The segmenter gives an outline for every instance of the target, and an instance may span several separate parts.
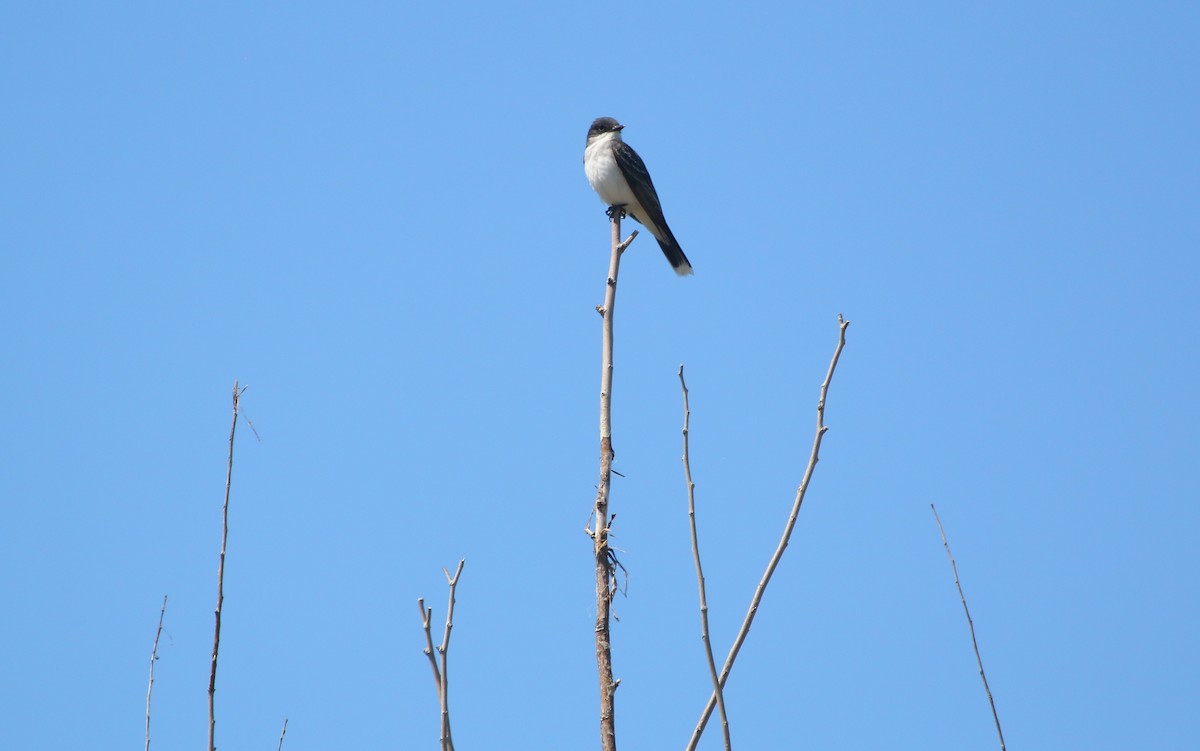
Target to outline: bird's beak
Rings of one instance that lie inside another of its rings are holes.
[[[616,131],[621,131],[626,126],[618,124],[614,129]]]

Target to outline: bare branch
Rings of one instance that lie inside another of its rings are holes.
[[[287,728],[288,721],[286,717],[282,729],[278,744],[277,751],[282,751],[282,747]]]
[[[611,403],[613,368],[613,325],[616,290],[621,255],[637,235],[636,230],[623,242],[620,238],[620,221],[623,211],[610,206],[612,248],[604,305],[596,309],[603,315],[602,332],[602,378],[600,398],[600,467],[596,498],[593,509],[596,528],[590,532],[593,542],[596,571],[596,612],[595,635],[600,694],[600,730],[602,751],[615,751],[615,719],[614,696],[619,681],[614,681],[612,674],[610,631],[611,601],[616,591],[614,564],[620,565],[608,543],[611,519],[608,510],[612,460]]]
[[[228,513],[234,452],[234,441],[239,409],[239,400],[244,388],[239,388],[239,383],[235,380],[232,395],[232,415],[227,466],[226,488],[223,509],[222,542],[219,561],[218,576],[218,592],[215,613],[214,639],[212,652],[208,696],[208,751],[215,751],[215,729],[214,700],[223,600],[223,580],[228,534]]]
[[[165,610],[167,603],[167,595],[164,595],[162,606],[160,612],[160,616],[153,644],[149,672],[149,679],[146,700],[145,743],[145,751],[149,751],[150,745],[151,700],[154,682],[154,670],[157,659],[157,649],[163,626],[163,622],[165,615]]]
[[[757,586],[747,613],[725,661],[718,683],[724,688],[733,665],[757,613],[766,588],[788,544],[813,473],[818,462],[821,443],[827,428],[824,423],[824,412],[829,388],[837,365],[845,345],[846,330],[851,323],[838,314],[839,340],[820,390],[816,419],[816,429],[809,460],[797,491],[789,517],[777,548],[769,561],[764,574]],[[709,699],[687,746],[688,751],[694,750],[716,704],[715,692]]]
[[[935,506],[931,502],[931,507],[945,548],[949,558],[957,587],[969,627],[972,642],[980,674],[991,709],[999,739],[1001,751],[1006,751],[1005,744],[1000,723],[992,694],[989,687],[977,642],[974,626],[960,581],[955,560],[950,550],[946,536]]]
[[[448,701],[448,651],[451,632],[453,625],[453,617],[456,587],[466,560],[461,558],[453,578],[446,569],[442,569],[447,579],[449,589],[447,615],[442,643],[439,648],[441,663],[441,673],[442,677],[439,698],[441,707],[442,751],[453,751],[454,747],[452,742]]]
[[[710,640],[705,581],[701,564],[695,515],[695,484],[691,476],[689,447],[690,417],[689,394],[684,378],[684,367],[681,363],[678,373],[683,397],[684,421],[682,432],[683,440],[683,461],[688,499],[688,510],[693,556],[698,582],[702,637],[706,659],[721,720],[725,751],[731,751],[730,730],[723,695],[723,690],[716,668]]]
[[[426,608],[423,597],[418,599],[418,603],[426,645],[424,652],[429,659],[439,699],[441,723],[441,732],[440,748],[444,751],[453,751],[454,747],[452,742],[448,699],[448,653],[450,637],[453,626],[453,615],[457,584],[465,563],[465,558],[459,562],[453,577],[444,567],[443,571],[447,579],[449,594],[446,620],[442,642],[436,649],[436,658],[431,631],[432,609]]]

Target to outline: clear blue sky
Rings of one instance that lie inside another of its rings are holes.
[[[621,749],[682,749],[707,693],[687,538],[676,367],[685,362],[692,394],[693,459],[715,637],[723,655],[783,524],[810,444],[817,388],[834,347],[838,312],[853,322],[829,403],[825,449],[794,539],[728,687],[738,748],[997,748],[952,576],[928,507],[936,501],[952,540],[1010,749],[1183,749],[1195,744],[1197,576],[1200,181],[1200,8],[1195,3],[779,4],[769,8],[662,4],[166,3],[11,3],[0,14],[0,283],[2,659],[0,748],[141,748],[148,658],[162,595],[170,594],[155,690],[154,749],[202,747],[231,386],[248,384],[242,407],[262,438],[238,431],[218,698],[218,745],[224,751],[273,748],[286,716],[288,749],[437,747],[437,710],[414,602],[419,595],[444,612],[443,567],[466,557],[451,653],[453,717],[459,749],[584,749],[597,747],[590,548],[583,533],[596,483],[599,317],[608,257],[608,224],[580,166],[588,122],[611,114],[647,162],[696,277],[677,279],[646,234],[627,253],[620,288],[614,408],[617,538],[630,579],[614,630]]]

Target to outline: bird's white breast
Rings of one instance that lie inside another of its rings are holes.
[[[589,183],[606,205],[635,205],[635,199],[613,156],[612,141],[616,134],[608,133],[598,138],[586,147],[584,161],[585,173]]]

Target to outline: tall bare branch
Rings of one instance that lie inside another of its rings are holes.
[[[228,452],[226,485],[223,509],[222,540],[219,562],[217,603],[215,610],[215,623],[208,695],[208,751],[215,751],[215,725],[214,702],[223,601],[223,580],[228,534],[228,514],[234,453],[234,443],[239,407],[240,397],[244,390],[235,379],[232,395],[232,416]]]
[[[684,367],[681,363],[678,373],[683,397],[684,421],[682,432],[683,440],[683,461],[688,499],[688,511],[693,557],[698,582],[701,625],[701,635],[713,690],[721,720],[725,751],[731,751],[730,729],[723,694],[723,689],[716,668],[710,638],[706,589],[698,543],[695,509],[695,484],[692,479],[689,448],[690,420],[689,394],[684,377]]]
[[[616,591],[614,567],[615,555],[608,542],[611,518],[608,511],[612,460],[611,403],[613,375],[613,325],[617,282],[621,255],[637,235],[635,230],[623,243],[620,238],[621,211],[614,206],[609,212],[611,219],[611,254],[604,305],[596,309],[602,316],[602,375],[600,399],[600,467],[596,498],[593,510],[595,529],[589,530],[593,543],[596,571],[596,612],[595,635],[600,694],[600,730],[602,751],[615,751],[615,691],[620,681],[614,681],[612,674],[610,631],[611,601]]]
[[[788,544],[813,473],[818,462],[821,443],[828,428],[824,423],[824,412],[829,388],[837,365],[845,345],[846,330],[851,323],[838,314],[839,338],[824,381],[821,385],[816,417],[816,429],[808,463],[796,494],[790,514],[778,545],[768,563],[764,574],[757,586],[747,613],[725,661],[718,684],[724,688],[733,665],[754,620],[766,588]],[[716,704],[717,699],[715,692],[710,697],[687,746],[688,751],[694,750]]]
[[[930,504],[945,548],[951,564],[955,582],[969,627],[973,647],[982,681],[990,706],[999,739],[1001,751],[1006,751],[1006,748],[998,715],[992,693],[988,684],[977,641],[974,626],[960,581],[954,557],[951,552],[943,527],[934,505]]]
[[[162,631],[168,597],[165,594],[160,612],[160,617],[153,642],[149,673],[148,689],[146,699],[145,736],[145,751],[150,750],[151,700],[154,683],[154,671],[157,658],[157,648]]]

